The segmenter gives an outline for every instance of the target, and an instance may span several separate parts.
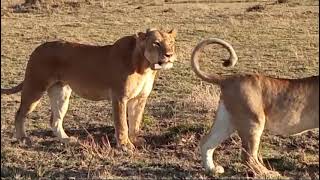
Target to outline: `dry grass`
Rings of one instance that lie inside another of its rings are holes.
[[[218,86],[209,85],[202,83],[201,84],[193,86],[190,95],[186,98],[184,102],[183,102],[185,106],[184,107],[189,110],[196,111],[199,113],[203,112],[205,113],[214,112],[217,108],[219,102],[220,96],[220,92],[219,88],[216,87]]]
[[[210,37],[217,37],[225,39],[233,45],[239,57],[239,62],[235,68],[229,69],[222,68],[219,59],[224,58],[226,52],[211,46],[203,56],[205,69],[219,74],[246,73],[260,73],[276,77],[304,77],[319,74],[319,25],[317,21],[319,16],[318,1],[308,0],[301,1],[291,0],[281,3],[277,1],[240,0],[194,1],[177,0],[163,1],[92,0],[88,1],[74,0],[48,1],[37,8],[29,9],[23,14],[8,6],[14,6],[16,1],[2,0],[1,21],[2,26],[1,37],[1,87],[13,86],[22,80],[29,55],[38,45],[46,41],[59,39],[100,45],[114,42],[118,38],[150,27],[177,28],[179,32],[177,41],[178,61],[172,70],[161,72],[148,102],[143,124],[144,136],[148,143],[133,154],[126,154],[115,149],[114,129],[111,118],[111,107],[109,102],[92,102],[81,98],[73,94],[71,98],[71,105],[65,119],[65,128],[68,134],[79,138],[80,144],[72,146],[61,145],[53,136],[48,125],[50,113],[46,95],[36,110],[29,117],[27,123],[28,131],[34,142],[33,147],[23,147],[13,141],[13,118],[20,102],[20,94],[1,96],[1,178],[31,179],[43,177],[60,178],[187,178],[200,179],[209,178],[204,174],[200,161],[198,146],[200,138],[205,134],[212,123],[219,92],[217,86],[202,83],[190,69],[190,53],[198,41]],[[287,178],[319,179],[319,155],[318,130],[300,136],[287,138],[264,133],[261,153],[269,165]],[[215,160],[225,167],[226,173],[220,177],[242,177],[247,175],[248,170],[240,161],[240,138],[235,135],[217,148]],[[246,12],[248,8],[258,4],[266,7],[260,12]]]

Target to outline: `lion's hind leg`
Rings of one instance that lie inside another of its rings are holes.
[[[258,156],[259,148],[262,134],[264,129],[265,121],[265,117],[263,113],[257,113],[251,114],[251,116],[249,112],[247,117],[238,121],[242,123],[242,127],[247,127],[245,128],[237,129],[237,130],[242,141],[242,158],[245,163],[254,171],[254,173],[261,177],[266,177],[270,178],[279,177],[280,175],[278,172],[269,170],[264,166],[262,160]]]
[[[67,85],[61,83],[57,83],[53,85],[48,89],[48,93],[50,101],[52,113],[51,114],[50,124],[54,134],[58,137],[60,141],[65,142],[75,141],[73,140],[75,139],[69,137],[65,132],[63,126],[63,119],[68,109],[70,94],[71,96],[72,89]]]
[[[231,118],[229,113],[226,109],[223,103],[224,102],[220,102],[217,113],[215,121],[209,133],[204,137],[202,139],[200,143],[202,162],[205,168],[207,173],[213,174],[220,173],[224,173],[224,170],[222,166],[215,166],[213,162],[213,155],[215,148],[232,134],[235,130],[230,118]]]
[[[31,145],[31,140],[27,135],[25,129],[25,122],[28,114],[30,114],[35,108],[39,102],[45,91],[43,88],[35,88],[30,85],[26,80],[24,84],[21,95],[21,103],[19,108],[15,116],[15,137],[20,141],[28,145]]]

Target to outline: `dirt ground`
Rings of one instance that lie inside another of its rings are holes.
[[[201,39],[212,37],[222,38],[233,45],[239,57],[239,62],[233,69],[222,68],[220,59],[226,56],[226,51],[220,50],[218,45],[207,49],[203,63],[207,70],[220,74],[245,73],[259,73],[275,77],[297,78],[310,76],[319,74],[319,1],[311,0],[298,1],[290,0],[277,3],[281,1],[219,0],[155,0],[151,1],[143,0],[126,1],[122,0],[71,0],[44,1],[31,7],[19,5],[20,1],[1,0],[1,87],[12,87],[24,79],[24,72],[29,56],[34,49],[43,42],[60,39],[71,41],[101,45],[112,43],[117,39],[153,27],[167,29],[175,28],[179,31],[176,43],[178,59],[172,70],[161,71],[148,102],[143,121],[143,135],[148,144],[129,155],[115,149],[114,129],[111,117],[111,103],[102,101],[96,102],[83,99],[73,93],[69,110],[65,118],[64,126],[68,134],[79,138],[81,145],[70,146],[59,143],[49,128],[50,111],[47,96],[44,96],[40,104],[27,120],[27,131],[33,141],[32,147],[25,147],[16,142],[13,136],[13,127],[14,115],[20,101],[20,94],[1,96],[1,178],[6,179],[47,178],[51,177],[68,179],[89,178],[123,178],[127,179],[144,178],[205,179],[210,177],[205,175],[201,163],[198,145],[201,138],[209,129],[213,121],[219,96],[218,87],[200,81],[190,69],[190,55],[193,48]],[[273,136],[265,132],[262,139],[261,154],[269,167],[280,172],[284,178],[319,179],[319,130],[314,130],[299,136],[289,137]],[[241,139],[235,134],[217,148],[213,158],[224,167],[226,172],[219,177],[248,177],[250,170],[243,165],[240,160]]]

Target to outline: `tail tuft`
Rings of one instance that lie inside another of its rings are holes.
[[[1,94],[5,94],[8,95],[17,93],[21,91],[23,86],[23,82],[20,83],[20,84],[16,86],[9,89],[2,89],[1,87]]]

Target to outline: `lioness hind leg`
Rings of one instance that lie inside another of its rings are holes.
[[[261,158],[258,157],[258,153],[260,144],[261,137],[264,129],[265,121],[265,117],[261,115],[259,116],[257,115],[254,120],[241,120],[242,126],[243,127],[248,127],[246,128],[238,129],[238,132],[240,137],[242,141],[242,158],[245,163],[259,176],[276,177],[281,175],[278,172],[269,170],[263,165],[263,162],[261,162]]]
[[[233,125],[231,122],[230,118],[231,118],[229,113],[222,102],[220,102],[217,113],[215,121],[209,133],[204,137],[202,139],[200,143],[201,154],[202,158],[202,162],[205,167],[207,173],[213,174],[220,173],[224,173],[224,170],[222,166],[215,166],[213,162],[213,155],[215,148],[232,134],[235,130]]]
[[[142,146],[145,142],[145,141],[142,137],[138,137],[140,132],[140,128],[141,120],[142,120],[145,106],[146,105],[147,97],[140,97],[132,99],[128,102],[128,115],[129,133],[129,137],[131,141],[136,146]]]
[[[39,102],[44,93],[44,91],[30,87],[28,83],[26,82],[25,81],[24,86],[21,95],[21,103],[19,108],[15,116],[15,136],[18,140],[23,141],[28,145],[31,145],[31,141],[27,136],[25,129],[25,122],[27,115],[31,113],[35,108]]]
[[[68,142],[71,140],[67,134],[65,132],[63,126],[63,119],[68,109],[69,101],[70,96],[72,91],[70,87],[61,83],[56,83],[48,89],[48,93],[50,100],[51,108],[52,112],[50,122],[50,124],[55,135],[63,142]]]

